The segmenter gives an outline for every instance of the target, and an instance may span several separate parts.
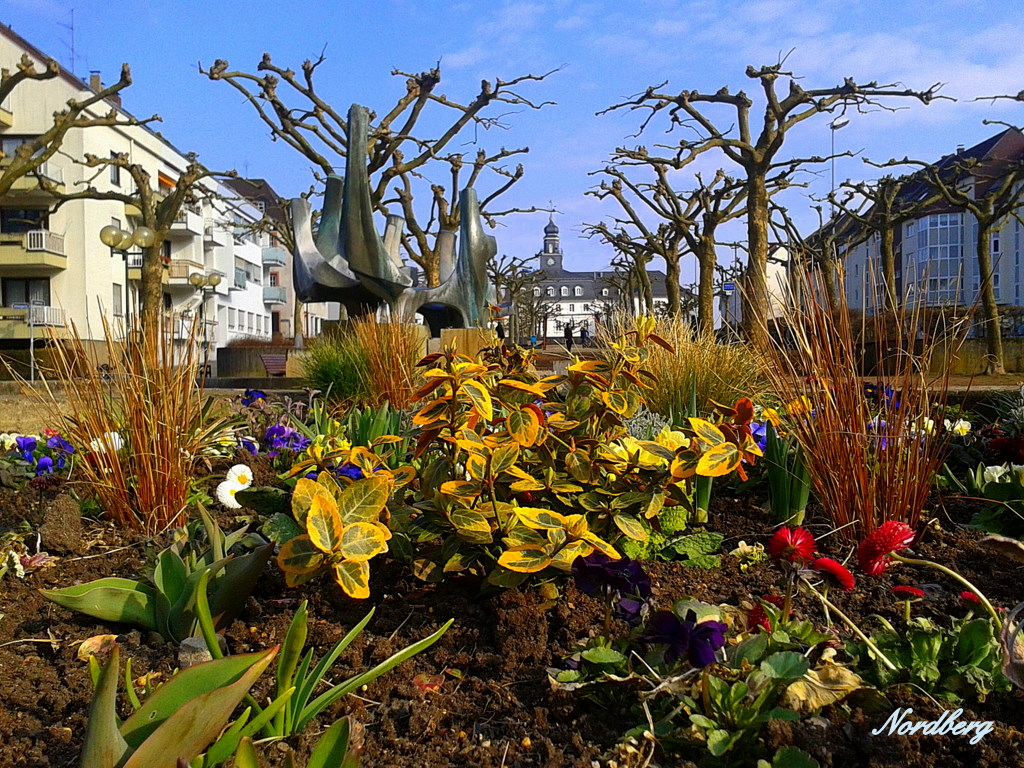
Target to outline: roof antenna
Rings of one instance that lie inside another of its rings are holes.
[[[70,25],[62,24],[58,25],[70,31],[70,65],[68,68],[74,76],[76,61],[75,34],[74,9],[73,7],[70,11],[71,21]]]

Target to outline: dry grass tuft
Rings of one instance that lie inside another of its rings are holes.
[[[379,323],[374,316],[352,322],[352,328],[366,359],[365,381],[369,402],[378,406],[385,402],[397,409],[405,409],[412,401],[412,396],[422,379],[416,365],[422,355],[420,337],[412,326],[392,323]]]

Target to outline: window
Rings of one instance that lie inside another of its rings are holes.
[[[10,234],[17,233],[24,233],[29,231],[48,228],[48,208],[0,208],[0,233]]]
[[[568,310],[571,314],[575,312],[575,305],[573,304],[569,304],[568,306]]]
[[[549,297],[553,297],[555,294],[554,287],[550,286],[546,288],[546,295]]]
[[[269,272],[269,284],[271,287],[275,287],[279,286],[279,273],[275,272]]]
[[[118,153],[112,151],[110,154],[111,164],[109,165],[110,177],[110,182],[112,185],[119,186],[121,185],[121,167],[115,164],[118,158]]]
[[[562,286],[560,290],[561,297],[565,297],[569,296],[569,288],[566,286]]]
[[[7,308],[17,304],[28,304],[50,306],[50,287],[48,278],[3,278],[2,283],[3,303]]]
[[[253,202],[255,209],[263,215],[266,211],[266,202],[262,200],[258,200]]]
[[[582,296],[583,294],[583,288],[580,286],[575,286],[574,289],[574,295],[578,297]]]
[[[533,293],[534,297],[540,297],[541,295],[541,290],[538,286],[533,288]]]
[[[610,292],[608,288],[604,288],[602,289],[601,290],[601,296],[604,297],[608,297]]]
[[[123,287],[117,283],[112,283],[112,302],[113,314],[116,318],[122,316],[123,312]]]
[[[915,222],[911,221],[906,224],[905,229],[905,233],[907,237],[912,237],[915,232]]]
[[[917,281],[927,280],[927,304],[951,304],[960,300],[963,238],[962,213],[945,213],[931,215],[922,220],[917,233],[918,257]]]
[[[228,308],[228,328],[234,329],[236,325],[236,308]]]

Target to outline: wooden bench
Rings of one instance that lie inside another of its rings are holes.
[[[268,375],[271,376],[286,376],[287,354],[260,354],[260,358]]]

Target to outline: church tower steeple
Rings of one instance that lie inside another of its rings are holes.
[[[559,271],[563,269],[562,261],[563,257],[560,244],[559,228],[553,223],[553,213],[549,218],[549,222],[544,228],[544,234],[543,249],[538,255],[540,259],[540,269],[550,271]]]

